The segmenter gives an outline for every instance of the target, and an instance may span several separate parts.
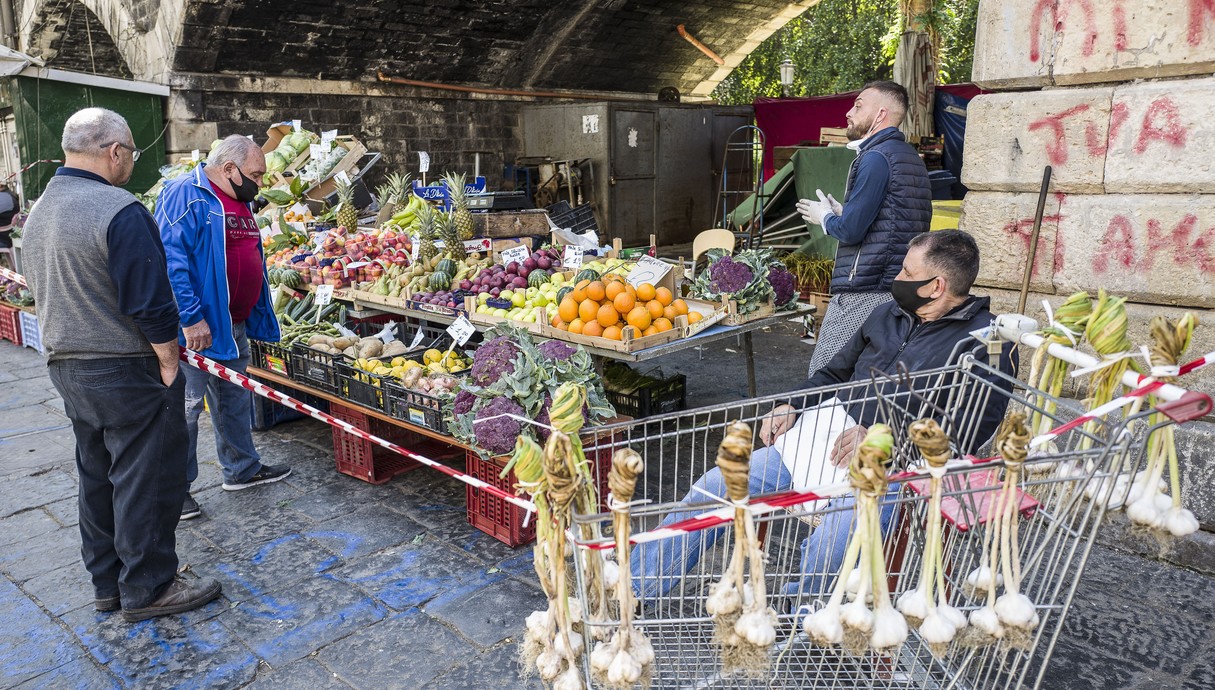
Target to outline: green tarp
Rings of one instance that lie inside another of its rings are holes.
[[[841,146],[804,148],[796,151],[788,164],[782,168],[764,184],[763,193],[766,198],[774,195],[791,176],[794,181],[776,198],[769,198],[765,201],[764,219],[766,226],[794,212],[797,200],[802,198],[817,199],[816,190],[820,189],[826,194],[832,194],[838,201],[843,199],[849,167],[855,159],[856,152]],[[837,241],[825,235],[820,226],[810,226],[810,237],[798,251],[829,258],[835,255]],[[742,203],[731,215],[732,221],[738,228],[750,221],[754,200],[753,196]]]

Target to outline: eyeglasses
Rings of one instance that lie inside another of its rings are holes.
[[[105,149],[115,145],[128,150],[132,151],[132,161],[137,162],[145,149],[140,149],[130,145],[120,142],[113,142],[99,146],[100,149]]]

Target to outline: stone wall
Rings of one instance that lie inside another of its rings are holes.
[[[1037,0],[1018,2],[981,0],[974,80],[992,92],[975,98],[969,106],[963,181],[972,191],[964,200],[961,226],[976,236],[985,257],[978,283],[992,295],[995,310],[1016,310],[1044,166],[1051,165],[1053,174],[1032,274],[1028,313],[1043,322],[1042,300],[1058,304],[1072,291],[1104,289],[1127,298],[1132,342],[1148,343],[1147,324],[1157,313],[1175,318],[1186,310],[1196,311],[1202,321],[1189,351],[1192,358],[1215,349],[1215,218],[1215,78],[1215,0]],[[1183,495],[1207,531],[1215,530],[1215,449],[1211,425],[1194,424],[1178,433],[1183,452]],[[1215,371],[1201,370],[1183,380],[1189,388],[1215,393]],[[1170,550],[1172,557],[1196,565],[1215,562],[1210,554],[1194,559],[1195,548]],[[1213,543],[1208,533],[1200,543]]]
[[[526,103],[513,100],[468,97],[462,94],[436,98],[435,93],[356,82],[325,82],[309,80],[221,77],[206,75],[177,75],[169,102],[168,149],[171,157],[187,153],[194,148],[207,149],[214,138],[231,134],[253,135],[258,142],[264,141],[268,125],[299,118],[310,131],[334,129],[356,136],[371,151],[382,152],[383,158],[370,175],[371,185],[378,184],[389,171],[406,170],[417,175],[419,150],[427,152],[431,157],[430,178],[448,170],[472,173],[475,153],[481,152],[481,171],[493,188],[503,188],[503,163],[513,162],[521,150],[519,111]]]

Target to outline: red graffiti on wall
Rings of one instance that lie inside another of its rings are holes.
[[[1161,97],[1150,104],[1144,115],[1139,136],[1134,147],[1135,153],[1143,153],[1151,141],[1156,140],[1163,141],[1179,148],[1184,146],[1187,135],[1186,128],[1182,125],[1177,107],[1169,97]],[[1158,118],[1164,120],[1158,124]]]
[[[1195,236],[1198,227],[1198,218],[1193,214],[1187,214],[1168,231],[1159,219],[1149,219],[1147,223],[1146,240],[1141,243],[1136,240],[1134,224],[1126,215],[1118,214],[1111,219],[1093,255],[1092,268],[1095,274],[1102,275],[1112,270],[1131,270],[1142,272],[1151,270],[1161,254],[1175,267],[1194,267],[1204,274],[1215,274],[1215,258],[1211,251],[1215,246],[1215,227],[1210,228]]]
[[[1143,154],[1152,141],[1162,141],[1178,148],[1183,147],[1188,137],[1188,130],[1181,121],[1180,113],[1175,103],[1167,96],[1156,99],[1149,105],[1142,119],[1139,132],[1132,150],[1137,154]],[[1047,137],[1044,147],[1049,163],[1057,167],[1065,165],[1069,159],[1069,153],[1065,122],[1069,119],[1091,111],[1089,104],[1079,104],[1068,109],[1031,122],[1027,129],[1032,132],[1045,130]],[[1091,158],[1103,157],[1129,117],[1130,111],[1127,103],[1119,102],[1112,105],[1107,133],[1103,136],[1098,123],[1091,119],[1085,122],[1085,148]]]
[[[1095,51],[1098,34],[1093,8],[1090,0],[1038,0],[1030,15],[1030,45],[1029,56],[1031,62],[1038,62],[1040,58],[1041,23],[1049,11],[1051,33],[1055,33],[1063,29],[1073,4],[1078,4],[1084,15],[1086,37],[1082,45],[1082,55],[1091,56]],[[1215,0],[1204,0],[1212,2]]]
[[[1117,51],[1124,51],[1127,47],[1127,28],[1125,12],[1121,2],[1117,2],[1113,10],[1114,36],[1114,46]]]
[[[1188,37],[1189,46],[1196,47],[1201,43],[1206,33],[1205,26],[1208,14],[1215,17],[1215,0],[1189,0]]]
[[[1007,223],[1002,229],[1002,233],[1020,240],[1024,247],[1024,251],[1028,254],[1032,238],[1032,228],[1035,220],[1031,217],[1021,219]],[[1042,227],[1054,226],[1057,230],[1059,224],[1064,217],[1062,211],[1065,194],[1055,193],[1054,196],[1058,205],[1058,210],[1052,214],[1044,214],[1042,221]],[[1055,247],[1052,258],[1052,270],[1057,271],[1061,270],[1065,253],[1063,236],[1056,232],[1055,239]],[[1031,275],[1036,277],[1039,273],[1040,255],[1034,257],[1033,267]]]

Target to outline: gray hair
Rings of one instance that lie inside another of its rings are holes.
[[[255,151],[260,154],[262,149],[254,142],[245,136],[233,134],[223,139],[209,154],[207,160],[208,165],[218,168],[230,161],[235,163],[240,167],[247,161],[249,156]]]
[[[89,107],[81,110],[72,115],[65,124],[61,142],[61,147],[65,153],[87,156],[99,156],[104,146],[115,143],[129,144],[131,137],[130,128],[124,118],[116,112],[98,107]]]

